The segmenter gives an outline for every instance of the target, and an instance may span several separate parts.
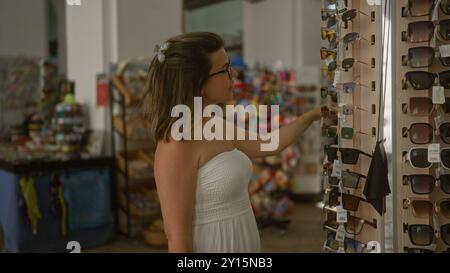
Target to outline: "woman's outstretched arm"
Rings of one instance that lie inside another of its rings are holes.
[[[263,141],[258,138],[259,140],[254,141],[248,140],[249,132],[246,132],[246,140],[241,141],[239,140],[233,142],[236,148],[237,148],[251,158],[256,158],[276,155],[280,153],[295,142],[298,138],[302,136],[307,129],[316,121],[320,120],[322,116],[322,108],[317,108],[302,115],[290,124],[283,127],[277,131],[272,132],[272,139],[268,141]],[[274,148],[269,151],[262,151],[262,144],[267,144],[274,140],[274,136],[279,136],[278,140]]]
[[[155,176],[163,217],[165,231],[168,241],[169,253],[189,253],[193,252],[192,233],[192,224],[196,187],[198,164],[197,153],[192,145],[188,143],[173,141],[169,143],[159,143],[155,156]]]

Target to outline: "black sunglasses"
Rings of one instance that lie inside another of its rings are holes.
[[[338,152],[342,153],[341,154],[342,162],[343,164],[356,165],[358,162],[360,155],[364,155],[372,159],[372,155],[369,154],[359,150],[350,148],[341,148],[326,146],[325,149],[325,153],[328,157],[328,162],[333,162],[338,159]]]

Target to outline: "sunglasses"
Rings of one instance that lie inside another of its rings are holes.
[[[367,202],[366,200],[357,196],[352,195],[348,194],[339,194],[334,193],[333,195],[330,195],[330,205],[334,206],[338,206],[334,204],[339,204],[339,195],[341,195],[342,203],[343,208],[348,211],[354,212],[358,211],[360,203],[363,202]]]
[[[351,33],[346,34],[343,39],[342,39],[347,50],[349,49],[349,45],[362,40],[368,42],[372,45],[376,44],[375,43],[374,40],[370,41],[359,33],[355,32],[351,32]]]
[[[357,63],[364,65],[369,66],[372,68],[374,68],[374,66],[370,64],[360,61],[357,60],[353,58],[347,58],[343,60],[342,63],[341,67],[343,71],[348,72],[349,69],[353,68],[354,64]],[[338,65],[336,61],[332,61],[328,66],[328,70],[331,71],[335,71],[338,67]]]
[[[322,47],[320,51],[321,58],[322,60],[326,60],[327,58],[332,57],[334,61],[337,57],[337,51],[335,50],[330,50],[324,47]]]
[[[433,73],[425,71],[410,71],[405,74],[406,81],[404,83],[404,89],[407,89],[407,82],[409,82],[415,90],[424,90],[431,89],[434,85],[437,76],[439,78],[439,82],[441,86],[442,86],[446,89],[450,89],[450,70],[449,70],[438,73]]]
[[[436,132],[432,125],[425,123],[416,123],[411,125],[410,129],[403,128],[403,136],[408,137],[409,132],[409,137],[412,143],[419,145],[430,144],[434,142],[434,136]],[[438,132],[441,139],[445,144],[450,144],[450,123],[443,123],[439,128]]]
[[[343,139],[347,140],[351,140],[354,138],[355,134],[368,135],[370,135],[359,131],[357,131],[356,132],[354,128],[346,127],[342,127],[339,132],[339,128],[332,126],[334,127],[324,127],[322,130],[322,135],[323,137],[334,138],[339,136]]]
[[[346,82],[348,83],[338,84],[338,86],[342,86],[342,90],[344,93],[351,94],[355,92],[357,87],[363,87],[368,89],[372,89],[372,88],[366,85],[356,82]]]
[[[347,223],[344,224],[345,229],[348,234],[353,235],[360,235],[365,225],[369,225],[375,229],[377,228],[377,224],[351,215],[348,213],[347,219]],[[339,224],[337,222],[337,213],[333,211],[328,211],[327,214],[327,219],[325,223],[325,227],[328,227],[332,229],[336,230],[339,228]]]
[[[343,187],[348,188],[355,189],[359,189],[361,181],[364,179],[367,179],[367,177],[363,175],[356,173],[348,171],[343,171],[340,179],[336,177],[329,177],[329,184],[333,186],[338,186],[340,181],[342,182]]]
[[[446,15],[450,15],[450,1],[446,0],[442,0],[440,4],[440,8],[442,12]]]
[[[417,22],[409,23],[407,32],[402,32],[402,40],[407,42],[414,43],[428,42],[432,39],[435,31],[435,24],[430,21],[421,21]],[[446,40],[450,40],[450,19],[446,20],[443,20],[436,24],[440,27],[438,32],[442,38],[442,39]]]
[[[434,48],[430,47],[417,47],[408,49],[408,56],[402,56],[402,64],[405,66],[409,65],[412,68],[424,68],[432,66],[434,62],[436,56],[436,52]],[[450,66],[450,57],[440,57],[439,59],[442,65],[448,67]]]
[[[410,164],[412,168],[419,169],[429,169],[434,165],[428,161],[428,149],[426,148],[412,148],[406,155],[406,159]],[[447,149],[442,149],[440,154],[441,164],[445,169],[450,169],[450,148],[445,148]]]
[[[435,0],[408,0],[408,2],[407,7],[403,7],[402,10],[402,16],[405,17],[420,17],[427,16],[431,15],[432,12],[435,4]]]
[[[448,219],[450,219],[450,199],[443,199],[435,203],[435,204],[429,200],[423,199],[404,199],[404,209],[408,209],[411,208],[414,216],[418,218],[428,219],[432,216],[434,211],[441,214],[443,216]]]
[[[440,178],[436,178],[430,175],[407,175],[409,176],[404,176],[403,181],[404,185],[408,185],[409,183],[414,194],[421,195],[427,195],[432,194],[439,180],[440,187],[443,192],[450,195],[450,175],[441,175]]]
[[[429,246],[433,244],[435,236],[435,232],[434,228],[430,225],[408,225],[407,228],[410,240],[414,245],[421,246]],[[441,226],[440,231],[440,236],[443,241],[446,245],[450,245],[450,224],[445,225]]]
[[[335,41],[337,35],[336,30],[327,28],[322,28],[321,30],[321,34],[322,40],[327,40],[327,38],[329,42]]]
[[[322,87],[321,90],[321,97],[324,99],[326,99],[328,96],[331,97],[332,101],[336,103],[337,103],[338,99],[338,94],[336,88],[331,86],[332,87]]]
[[[334,162],[334,161],[339,159],[338,154],[339,151],[341,156],[342,162],[344,164],[353,165],[357,165],[360,155],[363,155],[367,157],[372,158],[372,155],[370,155],[362,151],[356,149],[350,148],[327,147],[326,147],[325,148],[325,153],[328,157],[328,161],[330,162]]]
[[[356,254],[357,253],[363,253],[367,249],[367,245],[363,243],[353,239],[345,237],[344,242],[344,249],[346,253]],[[339,242],[335,240],[336,236],[336,234],[337,233],[329,231],[327,236],[327,240],[325,244],[325,248],[330,250],[334,252],[336,252],[339,250],[340,244]]]

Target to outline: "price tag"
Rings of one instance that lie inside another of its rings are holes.
[[[440,163],[440,144],[430,144],[428,148],[428,161],[431,163]]]
[[[346,234],[344,225],[340,224],[342,225],[339,225],[338,230],[337,228],[336,236],[335,240],[338,242],[344,243],[345,239],[345,234]]]
[[[335,71],[334,75],[334,79],[333,86],[336,87],[336,86],[341,80],[341,75],[340,71]]]
[[[336,9],[337,9],[339,14],[342,13],[343,13],[348,10],[347,9],[347,8],[345,4],[344,0],[339,0],[337,1],[337,5]]]
[[[331,176],[334,177],[341,178],[342,176],[342,162],[339,160],[335,160],[333,164],[333,170]]]
[[[439,47],[440,55],[440,57],[445,58],[450,57],[450,45],[443,45]]]
[[[433,104],[440,105],[441,105],[445,104],[446,100],[445,95],[445,90],[443,86],[433,86]]]
[[[347,211],[341,206],[343,205],[339,205],[338,207],[337,205],[337,223],[339,224],[343,224],[347,223]]]

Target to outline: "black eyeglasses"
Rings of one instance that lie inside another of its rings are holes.
[[[227,73],[227,74],[229,78],[229,80],[232,80],[232,69],[231,65],[228,65],[227,68],[221,71],[219,71],[215,73],[209,75],[208,78],[209,78],[222,74]]]

